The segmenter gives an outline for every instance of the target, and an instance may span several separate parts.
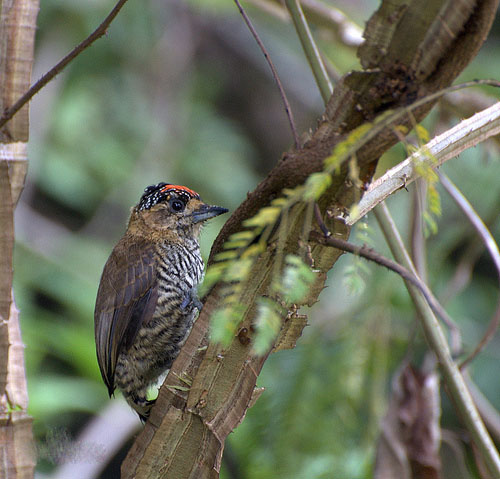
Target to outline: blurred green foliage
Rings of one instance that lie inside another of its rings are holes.
[[[93,307],[100,274],[112,247],[124,230],[128,212],[146,186],[163,180],[189,185],[210,202],[234,209],[292,143],[279,96],[265,62],[230,2],[130,0],[106,34],[33,100],[29,175],[16,218],[15,293],[21,313],[31,412],[39,444],[55,428],[64,428],[75,438],[86,422],[110,403],[96,363],[93,336]],[[349,294],[343,280],[346,267],[352,276],[352,258],[343,257],[332,272],[320,302],[308,312],[311,321],[296,349],[273,354],[268,360],[257,384],[266,390],[238,429],[228,437],[222,477],[256,479],[370,478],[379,421],[385,412],[392,374],[407,355],[419,363],[426,345],[414,321],[414,312],[401,282],[394,274],[369,266],[361,274],[366,285],[362,295]],[[300,131],[312,128],[322,110],[321,101],[291,26],[249,5],[248,9],[273,58],[288,92]],[[99,25],[114,2],[46,0],[41,3],[34,79]],[[492,145],[468,151],[444,167],[499,237],[500,165]],[[446,306],[464,333],[466,349],[472,349],[489,323],[497,299],[498,285],[492,264],[484,253],[479,259],[472,283]],[[443,216],[438,221],[438,234],[428,239],[429,281],[437,294],[444,292],[458,262],[474,239],[469,225],[442,191]],[[498,379],[499,342],[496,338],[472,365],[472,375],[496,407],[500,408],[500,386]],[[328,58],[342,73],[358,65],[353,50],[333,43],[329,37],[318,31],[319,42]],[[411,208],[410,195],[403,190],[388,202],[403,230],[407,231]],[[462,77],[471,78],[498,75],[498,64],[487,60],[483,52]],[[374,2],[343,2],[349,13],[361,23],[375,7]],[[204,231],[202,248],[205,258],[224,218],[218,218]],[[434,126],[445,127],[457,121],[437,112],[425,123],[432,134]],[[445,402],[443,422],[446,428],[461,430],[461,426]],[[382,253],[389,255],[370,217],[370,240]],[[402,160],[404,153],[397,146],[382,160],[385,166]],[[498,57],[498,45],[491,41],[484,51]],[[50,471],[55,465],[41,462],[40,470]]]

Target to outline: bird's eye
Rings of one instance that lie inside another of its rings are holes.
[[[178,199],[173,199],[169,202],[171,210],[175,212],[179,212],[183,211],[185,207],[185,203],[182,201]]]

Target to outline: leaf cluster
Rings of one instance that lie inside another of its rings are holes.
[[[262,208],[252,217],[243,222],[245,229],[230,236],[223,246],[223,251],[217,254],[207,270],[204,283],[200,289],[202,295],[207,293],[219,280],[224,283],[221,305],[213,316],[211,335],[212,340],[227,346],[234,337],[246,311],[242,306],[246,283],[251,276],[252,268],[259,257],[269,246],[270,242],[276,239],[275,248],[276,265],[269,295],[259,300],[254,323],[257,331],[254,342],[254,351],[259,354],[265,353],[276,338],[280,330],[278,318],[283,316],[283,308],[299,305],[307,297],[308,289],[314,282],[314,272],[299,256],[287,255],[282,262],[284,242],[280,240],[286,233],[286,212],[299,203],[308,208],[322,197],[332,184],[334,175],[339,174],[341,165],[348,163],[350,180],[359,187],[360,181],[355,152],[393,122],[409,112],[406,108],[395,111],[384,112],[371,123],[365,123],[355,129],[342,141],[337,144],[331,155],[325,159],[323,171],[312,173],[303,184],[293,189],[284,190],[281,197],[272,200],[270,205]],[[437,215],[440,211],[439,196],[435,187],[437,176],[428,161],[422,161],[416,167],[429,184],[429,213],[423,216],[430,225],[434,225],[432,214]],[[367,272],[367,267],[358,257],[346,272],[346,280],[352,291],[360,292],[363,288],[362,274]],[[428,140],[428,132],[418,124],[416,130],[420,142]],[[308,236],[310,225],[304,225],[304,238]],[[408,151],[414,148],[408,144]]]

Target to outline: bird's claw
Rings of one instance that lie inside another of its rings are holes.
[[[181,309],[184,310],[191,304],[195,307],[196,307],[200,312],[203,306],[203,305],[200,301],[197,296],[196,290],[194,289],[193,289],[185,295],[184,299],[180,306]]]

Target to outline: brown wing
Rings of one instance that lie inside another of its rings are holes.
[[[152,317],[155,309],[158,297],[155,270],[155,255],[154,248],[149,243],[138,241],[130,242],[122,238],[112,252],[104,268],[97,295],[94,317],[95,323],[95,336],[98,361],[102,376],[111,396],[115,388],[114,379],[116,364],[121,350],[130,348],[141,325]]]

